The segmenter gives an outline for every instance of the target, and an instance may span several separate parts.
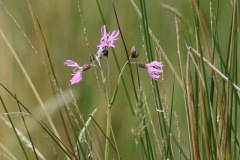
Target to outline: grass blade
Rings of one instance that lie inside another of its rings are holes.
[[[29,160],[28,154],[27,153],[21,141],[22,138],[23,140],[23,136],[20,131],[16,129],[11,118],[9,114],[7,114],[9,121],[11,122],[9,123],[4,117],[0,117],[4,122],[5,120],[5,124],[11,128],[12,128],[17,138],[21,148],[24,154],[26,159]],[[6,113],[8,113],[7,107],[6,107],[4,102],[3,101],[2,97],[0,95],[0,100],[4,109]]]

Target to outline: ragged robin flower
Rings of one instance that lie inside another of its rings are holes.
[[[156,80],[158,80],[160,77],[160,73],[162,73],[163,72],[162,67],[165,66],[161,63],[163,62],[154,61],[153,62],[146,64],[142,62],[138,62],[138,66],[142,68],[146,68],[148,71],[149,76],[153,79]]]
[[[91,66],[90,64],[85,64],[82,66],[80,66],[75,62],[71,60],[67,60],[63,63],[66,65],[70,67],[73,67],[73,74],[70,75],[73,75],[72,79],[70,81],[71,85],[75,84],[81,81],[82,79],[82,72],[89,69]]]
[[[100,45],[98,46],[99,48],[98,52],[97,52],[99,60],[100,59],[105,55],[106,57],[108,53],[108,49],[111,47],[115,48],[114,44],[115,40],[119,39],[117,38],[119,34],[119,30],[114,30],[111,32],[107,33],[106,28],[106,27],[104,24],[101,29],[102,36],[100,40]]]

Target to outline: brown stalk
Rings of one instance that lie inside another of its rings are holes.
[[[206,34],[204,28],[205,30],[204,25],[204,21],[201,14],[197,4],[196,0],[192,0],[193,2],[194,7],[196,11],[199,21],[200,26],[202,33],[204,42],[206,49],[206,51],[208,55],[210,61],[213,65],[213,62],[210,52],[209,46],[208,46]],[[219,90],[218,82],[216,76],[216,74],[213,69],[212,71],[212,75],[215,85],[217,92],[216,91],[219,103],[220,104],[222,104],[221,98]],[[214,142],[216,142],[218,158],[219,159],[221,160],[221,157],[220,146],[218,142],[217,138],[216,136],[216,141]],[[216,121],[215,120],[213,116],[212,115],[211,113],[212,122]],[[216,128],[214,128],[214,133],[215,131],[214,135],[217,135]],[[213,123],[213,126],[215,126],[215,123]],[[212,109],[211,107],[210,110]]]
[[[203,130],[203,135],[204,135],[203,137],[204,139],[206,152],[207,160],[210,160],[210,155],[209,142],[207,130],[207,126],[206,113],[206,109],[205,111],[204,106],[203,89],[203,84],[201,83],[201,79],[199,79],[199,95],[200,105],[202,118]],[[199,45],[198,39],[197,35],[198,36],[196,33],[196,43],[197,49],[198,51],[200,46]],[[199,70],[200,71],[201,71],[200,64],[201,64],[200,62],[200,58],[198,58],[198,66],[197,66]]]
[[[213,108],[212,110],[212,105],[210,104],[209,110],[210,108],[211,119],[213,126],[214,140],[216,141],[216,145],[218,145],[217,148],[220,148],[219,143],[218,137],[216,124],[215,121],[216,117],[214,117]],[[199,68],[200,66],[198,65],[197,67],[196,61],[195,63],[194,59],[192,55],[191,56],[196,68],[198,72],[199,78],[200,76],[199,81],[199,85],[202,84],[199,88],[200,88],[199,90],[200,94],[203,94],[203,87],[205,90],[205,85],[204,81],[201,76],[201,73]],[[206,116],[206,110],[204,108],[204,101],[203,97],[201,97],[199,96],[201,108],[202,110],[203,120],[206,126],[207,126],[206,123],[207,125]],[[207,137],[208,135],[206,131],[204,134],[204,136],[207,136],[203,138],[206,138],[204,139],[206,144],[208,143],[208,137]],[[203,128],[206,129],[207,132],[207,128]],[[223,113],[222,110],[221,113]],[[218,155],[221,156],[221,155],[222,154]],[[220,156],[219,160],[221,158]],[[210,101],[209,98],[208,100]],[[190,53],[191,54],[191,51]]]
[[[228,82],[227,86],[226,103],[226,118],[225,123],[224,121],[226,127],[225,128],[224,132],[225,138],[224,136],[225,142],[224,140],[225,151],[224,151],[226,154],[226,150],[227,148],[228,155],[230,160],[232,159],[231,151],[230,147],[230,143],[228,137],[228,130],[230,129],[229,115],[230,104],[229,100],[230,88],[231,84]],[[235,0],[234,1],[233,7],[232,24],[231,33],[230,48],[229,52],[228,67],[228,73],[230,74],[232,66],[232,59],[233,49],[235,34],[235,28],[236,12],[237,1]],[[226,155],[225,153],[224,155]]]
[[[190,124],[191,134],[192,143],[193,155],[194,158],[192,158],[196,160],[200,159],[198,143],[197,127],[196,118],[196,114],[194,108],[194,98],[192,88],[192,84],[190,70],[190,54],[188,54],[187,58],[186,75],[186,83],[187,97],[188,105],[189,115],[190,121],[189,119]]]
[[[211,119],[212,121],[214,134],[217,147],[218,157],[220,160],[222,156],[221,155],[219,142],[218,137],[216,125],[214,115],[212,108],[211,102],[210,104],[210,109]],[[194,49],[190,47],[189,46],[190,55],[193,52],[194,53],[200,58],[202,58],[205,63],[209,65],[210,64],[211,64],[211,63],[207,61],[204,57],[200,57],[202,56]],[[220,110],[223,123],[224,121],[224,116],[223,105],[221,100],[219,100],[220,107]],[[216,69],[213,65],[210,65],[210,68],[215,68],[213,69],[212,70]],[[217,92],[218,94],[216,95],[220,96],[220,92],[218,89]],[[204,81],[199,81],[203,83],[201,84],[204,84]],[[197,73],[199,74],[201,73]],[[198,75],[200,76],[202,75]],[[219,99],[219,97],[217,98]],[[193,60],[194,62],[194,59]]]
[[[189,50],[193,53],[200,58],[202,58],[203,62],[207,64],[209,68],[210,68],[221,77],[228,83],[230,83],[233,87],[234,88],[239,92],[240,92],[240,87],[230,81],[228,77],[227,77],[222,73],[210,62],[205,58],[201,56],[201,54],[193,48],[192,47],[188,47]]]

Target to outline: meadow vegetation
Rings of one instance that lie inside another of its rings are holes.
[[[72,0],[30,1],[0,0],[0,159],[113,159],[195,159],[219,159],[240,159],[239,133],[240,99],[239,49],[240,5],[238,0],[159,0],[90,0],[86,1]]]

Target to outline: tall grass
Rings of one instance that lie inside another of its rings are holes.
[[[238,119],[240,102],[239,67],[238,61],[239,51],[239,4],[238,0],[226,1],[201,1],[197,0],[172,2],[165,2],[140,0],[120,1],[53,1],[45,2],[29,1],[19,4],[13,1],[7,2],[0,0],[0,49],[1,53],[0,64],[0,107],[1,130],[0,137],[0,158],[6,159],[148,159],[239,159],[240,155]],[[108,31],[119,30],[119,35],[114,47],[108,50],[108,55],[101,58],[94,57],[98,51],[97,46],[101,37],[100,27],[105,24]],[[91,69],[83,72],[83,79],[78,83],[73,85],[69,84],[71,74],[63,62],[68,59],[72,59],[80,64],[91,64]],[[147,69],[139,68],[153,61],[161,61],[164,65],[160,78],[155,80],[148,76]],[[136,48],[138,57],[134,57],[132,48]]]

